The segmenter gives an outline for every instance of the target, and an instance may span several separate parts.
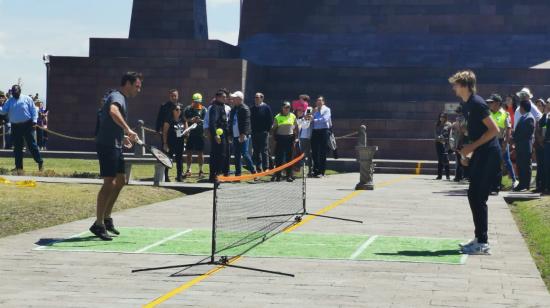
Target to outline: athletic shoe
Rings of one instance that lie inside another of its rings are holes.
[[[43,162],[39,162],[41,163],[38,163],[38,168],[40,172],[43,172],[44,171],[43,166]]]
[[[287,177],[286,181],[289,182],[294,182],[295,181],[294,177]]]
[[[476,238],[473,239],[468,242],[464,243],[460,243],[459,246],[462,248],[466,247],[471,246],[478,243],[478,239]]]
[[[499,192],[498,191],[494,191],[489,194],[492,196],[498,196],[499,194]]]
[[[105,229],[110,232],[116,235],[120,235],[120,232],[116,229],[114,225],[113,220],[112,218],[106,218],[104,221],[105,225]]]
[[[436,180],[442,180],[442,178],[443,177],[439,176],[434,179]]]
[[[104,241],[110,241],[114,240],[109,236],[106,230],[105,226],[100,226],[95,224],[90,227],[89,231]]]
[[[461,252],[464,254],[473,255],[490,255],[491,253],[490,245],[487,243],[477,243],[463,248],[462,248]]]
[[[518,187],[519,183],[518,179],[517,181],[516,179],[514,182],[513,180],[512,188],[515,189]]]

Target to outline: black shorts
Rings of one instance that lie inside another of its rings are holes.
[[[99,160],[100,170],[100,175],[102,178],[109,177],[116,177],[117,174],[125,174],[125,163],[123,154],[122,149],[117,148],[110,146],[97,145],[97,155]]]
[[[201,135],[190,135],[187,142],[186,146],[186,150],[189,151],[203,152],[205,146],[204,137]]]

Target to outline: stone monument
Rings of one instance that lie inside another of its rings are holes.
[[[367,146],[367,128],[364,124],[360,127],[356,149],[357,155],[357,159],[359,163],[360,169],[360,179],[359,183],[355,187],[356,190],[374,190],[374,183],[373,178],[375,165],[373,161],[375,155],[378,150],[378,146]]]

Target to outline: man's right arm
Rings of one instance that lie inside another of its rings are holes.
[[[155,130],[159,133],[163,132],[162,131],[163,126],[164,122],[164,109],[162,105],[159,109],[157,116]]]
[[[136,141],[138,138],[137,134],[132,130],[130,128],[126,122],[120,111],[119,106],[115,103],[114,103],[110,105],[110,109],[109,111],[110,115],[115,123],[121,127],[128,136],[129,137],[131,141]]]
[[[9,110],[11,106],[11,101],[9,100],[3,103],[5,104],[1,105],[0,106],[0,114],[4,115],[9,113]]]

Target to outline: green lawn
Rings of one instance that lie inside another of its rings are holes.
[[[99,165],[97,160],[71,159],[45,159],[44,167],[45,171],[42,173],[38,172],[37,164],[30,158],[24,158],[24,170],[27,175],[46,176],[93,178],[99,178]],[[132,167],[133,180],[152,179],[154,174],[154,165],[149,166],[140,165]],[[0,158],[0,175],[10,174],[10,172],[14,167],[14,158]],[[195,162],[192,166],[193,176],[185,182],[196,182],[198,179],[198,166]],[[175,167],[170,170],[170,176],[172,180],[176,177],[176,169]],[[203,170],[208,177],[209,168],[208,164],[204,164]],[[326,174],[329,175],[338,174],[332,170],[327,170]],[[184,173],[186,166],[184,162]],[[231,169],[234,170],[234,165]]]
[[[517,202],[512,205],[512,212],[525,239],[528,244],[530,251],[547,286],[550,292],[550,198],[547,197],[537,200],[522,202]]]
[[[11,235],[95,216],[95,201],[100,185],[60,184],[37,183],[36,188],[22,188],[11,185],[0,185],[0,237]],[[137,207],[184,196],[184,194],[175,190],[161,188],[129,186],[124,188],[115,206],[115,211]]]

